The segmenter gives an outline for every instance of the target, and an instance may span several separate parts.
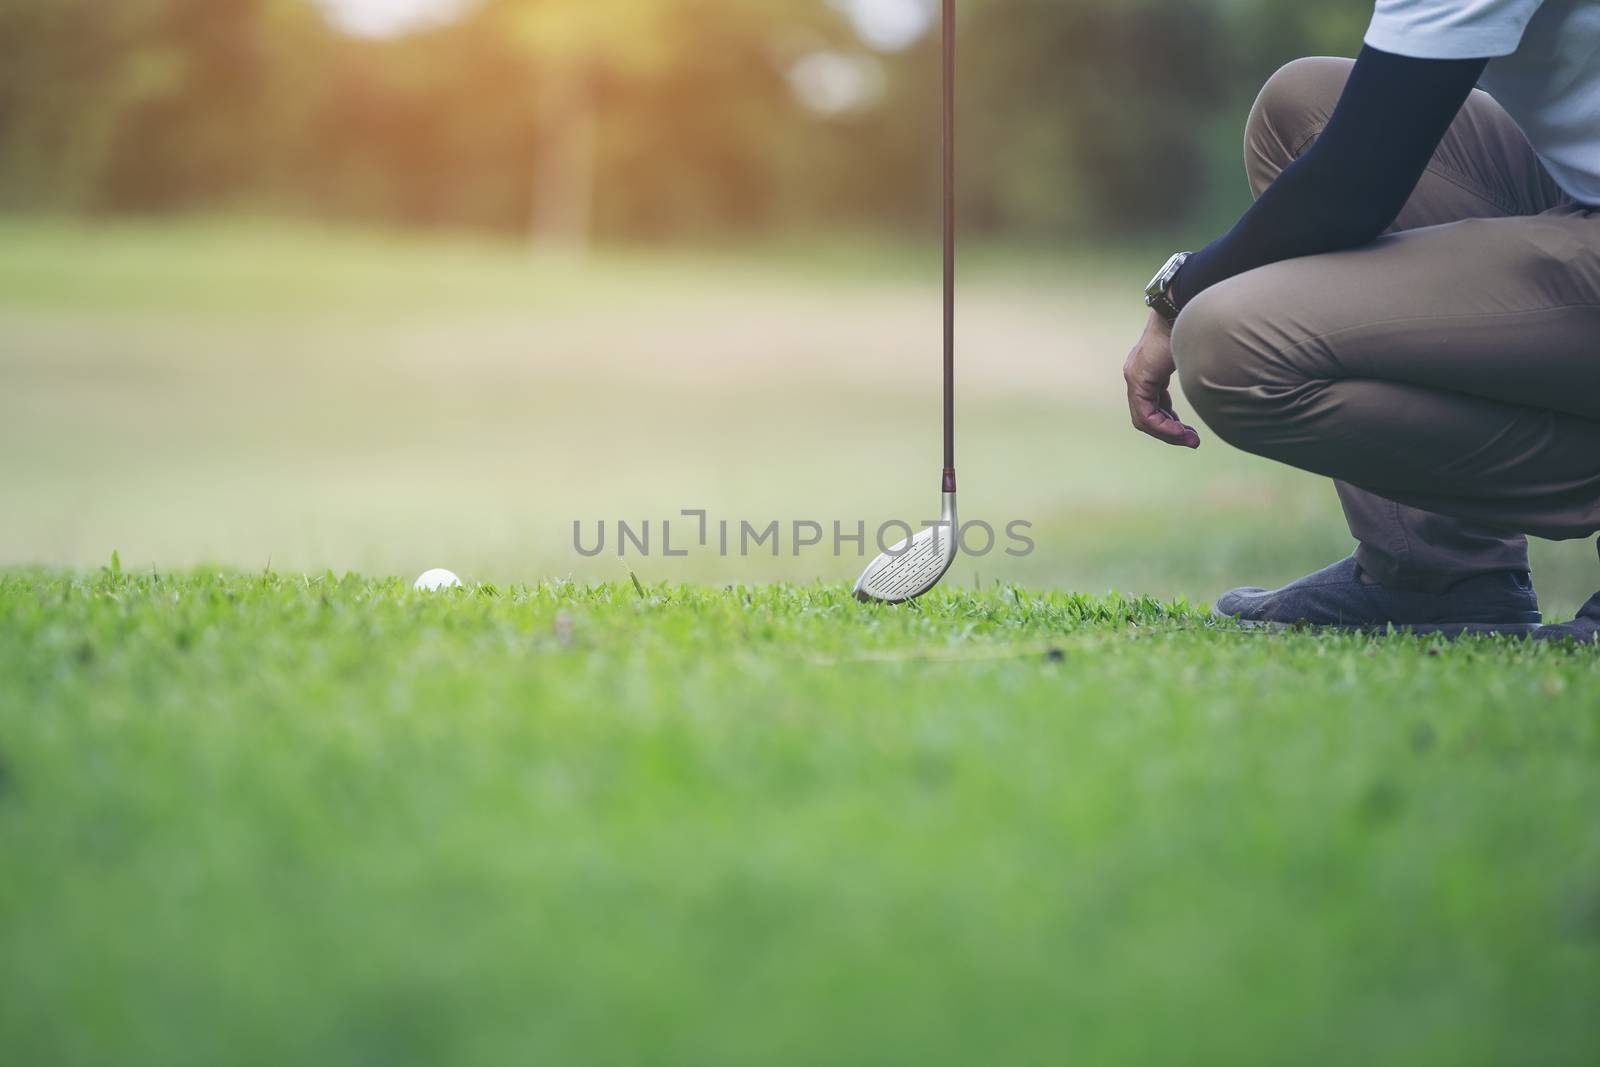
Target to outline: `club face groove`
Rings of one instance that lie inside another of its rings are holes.
[[[954,561],[956,554],[958,534],[954,493],[945,493],[940,521],[935,525],[927,527],[880,555],[870,563],[855,585],[854,594],[862,602],[903,603],[921,596],[937,585]]]

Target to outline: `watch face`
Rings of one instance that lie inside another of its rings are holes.
[[[1145,293],[1147,297],[1153,298],[1159,295],[1165,289],[1165,280],[1168,268],[1164,267],[1154,276],[1145,288]]]
[[[1182,252],[1172,255],[1145,290],[1145,303],[1169,321],[1176,317],[1176,309],[1167,296],[1168,289],[1182,264],[1188,259],[1188,253]]]
[[[1146,295],[1151,298],[1163,295],[1182,262],[1186,260],[1188,254],[1180,252],[1173,255],[1169,259],[1146,288]]]

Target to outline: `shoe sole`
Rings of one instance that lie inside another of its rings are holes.
[[[1419,636],[1441,635],[1452,639],[1464,636],[1502,636],[1531,637],[1540,627],[1541,623],[1492,623],[1472,622],[1365,625],[1290,623],[1242,619],[1214,611],[1214,619],[1236,622],[1243,629],[1268,632],[1323,631],[1377,635],[1391,633]]]
[[[1576,633],[1563,629],[1559,625],[1550,627],[1541,627],[1532,635],[1533,640],[1555,644],[1572,643],[1579,646],[1593,646],[1600,645],[1600,633]]]

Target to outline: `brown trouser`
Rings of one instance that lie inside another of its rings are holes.
[[[1388,235],[1358,249],[1280,262],[1231,278],[1193,299],[1177,321],[1173,349],[1186,395],[1208,425],[1222,438],[1245,450],[1335,479],[1362,566],[1385,583],[1428,590],[1485,571],[1528,567],[1525,533],[1563,540],[1600,531],[1600,210],[1576,204],[1553,183],[1515,123],[1487,93],[1474,91]],[[1249,181],[1257,196],[1318,136],[1330,117],[1352,65],[1348,60],[1317,58],[1292,62],[1266,84],[1249,117],[1245,148]]]

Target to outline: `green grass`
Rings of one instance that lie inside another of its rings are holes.
[[[941,591],[916,608],[861,608],[835,586],[711,588],[553,583],[417,595],[398,582],[268,575],[163,577],[99,571],[0,575],[0,1027],[7,1062],[21,1064],[1006,1063],[1592,1063],[1600,1020],[1600,658],[1591,652],[1482,642],[1250,635],[1216,627],[1184,604],[1015,590]]]

